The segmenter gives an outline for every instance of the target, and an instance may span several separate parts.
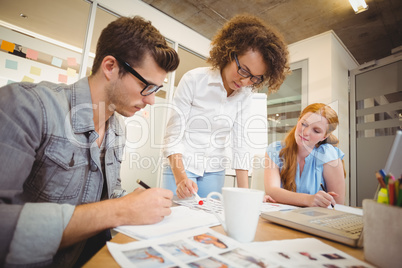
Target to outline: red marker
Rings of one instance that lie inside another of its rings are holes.
[[[197,193],[193,193],[193,196],[195,200],[196,200],[199,205],[203,205],[204,203],[202,199],[201,199]]]

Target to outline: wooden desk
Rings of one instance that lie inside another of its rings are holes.
[[[255,239],[254,241],[265,241],[278,240],[302,238],[309,238],[313,237],[358,259],[364,261],[364,254],[363,249],[354,248],[335,242],[322,238],[298,231],[272,223],[260,217],[260,219],[257,228]],[[113,258],[105,245],[90,261],[83,266],[86,267],[120,267]],[[121,244],[136,241],[136,240],[123,234],[119,233],[110,241]],[[216,226],[211,228],[220,233],[225,234],[222,226]]]

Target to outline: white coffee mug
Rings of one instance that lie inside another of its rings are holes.
[[[260,212],[260,208],[263,201],[264,192],[259,190],[243,188],[227,187],[222,187],[222,194],[216,192],[212,192],[206,197],[207,204],[221,223],[224,229],[229,236],[237,240],[237,241],[246,243],[254,240]],[[224,221],[214,209],[210,201],[213,196],[217,196],[221,201],[223,207],[225,220]]]

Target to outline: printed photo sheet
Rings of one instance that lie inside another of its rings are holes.
[[[121,267],[231,267],[235,268],[242,267],[324,267],[372,268],[373,267],[313,238],[263,242],[257,242],[242,244],[209,228],[199,228],[154,240],[145,240],[124,244],[119,244],[108,242],[107,246],[112,256]]]

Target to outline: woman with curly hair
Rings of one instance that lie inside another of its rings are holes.
[[[268,86],[269,92],[275,91],[280,87],[289,71],[288,52],[286,44],[278,33],[259,19],[250,15],[238,15],[229,20],[217,33],[211,42],[212,46],[208,60],[212,67],[196,68],[186,73],[182,78],[174,95],[172,113],[167,125],[164,142],[164,156],[168,158],[169,166],[164,168],[163,187],[172,190],[180,198],[190,197],[197,192],[202,197],[213,191],[221,192],[221,188],[224,184],[225,170],[229,162],[225,150],[230,144],[232,151],[232,168],[236,170],[237,182],[238,187],[248,187],[249,149],[245,138],[244,123],[248,119],[251,106],[252,91]]]
[[[306,107],[302,112],[295,127],[291,129],[282,142],[274,142],[268,146],[265,158],[265,171],[264,178],[266,195],[265,199],[271,201],[299,206],[314,206],[327,207],[330,205],[343,204],[345,197],[345,172],[343,161],[344,154],[337,146],[339,142],[337,138],[331,133],[335,130],[339,123],[337,114],[332,108],[322,103],[315,103]]]

